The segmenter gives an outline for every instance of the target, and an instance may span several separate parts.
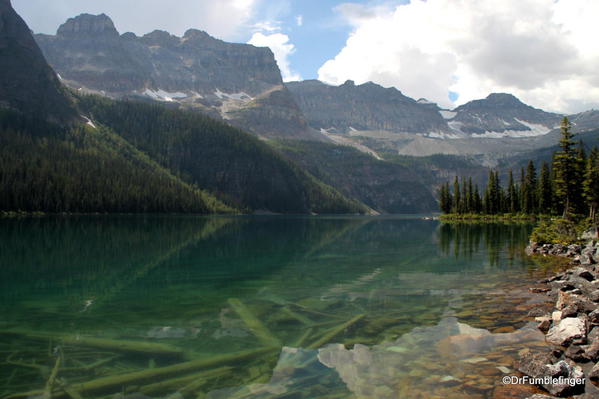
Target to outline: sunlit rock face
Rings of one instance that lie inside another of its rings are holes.
[[[169,103],[183,104],[221,118],[261,135],[305,138],[311,134],[300,111],[282,81],[281,75],[271,50],[246,44],[228,43],[214,38],[202,31],[189,29],[182,38],[157,30],[140,37],[130,32],[120,35],[110,18],[104,14],[98,15],[83,14],[69,20],[59,27],[56,35],[35,35],[36,39],[49,62],[60,75],[64,83],[77,90],[105,95],[114,98],[133,97]]]

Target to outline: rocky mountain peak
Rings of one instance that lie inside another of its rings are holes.
[[[27,25],[15,11],[8,0],[0,0],[0,55],[0,107],[7,108],[18,112],[35,115],[36,117],[59,123],[68,123],[74,121],[77,117],[76,112],[65,90],[59,81],[56,74],[46,62]]]
[[[523,103],[517,98],[511,94],[505,93],[492,93],[484,99],[474,100],[460,106],[455,109],[456,116],[452,119],[455,129],[461,132],[486,137],[502,137],[511,136],[516,137],[539,136],[547,133],[558,124],[561,116],[556,114],[546,112]]]
[[[308,127],[299,109],[284,85],[272,51],[268,48],[259,48],[248,44],[228,43],[210,36],[205,32],[195,29],[188,30],[183,37],[174,36],[168,32],[157,30],[140,37],[130,32],[119,36],[109,16],[84,14],[67,21],[59,30],[58,35],[35,35],[48,61],[62,77],[64,83],[77,90],[103,94],[114,98],[133,97],[164,102],[175,102],[187,107],[200,110],[210,115],[224,118],[231,123],[265,136],[303,137],[313,133]]]
[[[204,31],[203,31],[196,29],[188,29],[184,34],[183,38],[189,40],[215,40],[214,38]]]
[[[168,46],[175,45],[179,44],[179,38],[170,34],[171,33],[161,30],[155,30],[145,35],[141,38],[142,42],[148,45]]]
[[[496,105],[509,105],[513,106],[524,105],[518,98],[511,94],[507,93],[492,93],[487,96],[486,100],[491,104]]]
[[[86,14],[82,14],[80,15],[69,19],[58,28],[57,35],[60,36],[73,36],[71,35],[85,36],[90,35],[108,37],[118,37],[119,34],[114,25],[113,21],[105,14],[96,15]]]

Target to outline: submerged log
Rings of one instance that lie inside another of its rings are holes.
[[[165,391],[175,389],[182,393],[192,392],[195,389],[200,387],[211,379],[230,373],[233,369],[233,367],[226,366],[215,369],[204,371],[190,375],[168,379],[155,383],[141,387],[139,392],[146,394],[164,393]]]
[[[73,384],[67,387],[69,390],[78,394],[112,393],[123,390],[126,386],[143,384],[161,378],[166,378],[193,372],[199,370],[233,363],[236,364],[241,361],[252,359],[270,352],[278,351],[279,347],[264,347],[258,349],[248,350],[230,354],[221,355],[206,359],[199,359],[159,368],[145,370],[123,374],[104,377],[94,380],[82,383]],[[11,395],[6,399],[20,399],[43,394],[43,390],[27,392]],[[65,397],[65,390],[58,390],[53,393],[55,398]]]
[[[52,398],[52,392],[54,388],[56,381],[57,376],[59,371],[62,359],[62,352],[57,357],[55,364],[45,385],[43,397],[50,399]]]
[[[307,347],[307,349],[317,349],[328,343],[338,335],[346,329],[350,327],[365,317],[365,314],[361,314],[354,317],[348,321],[330,330],[326,333],[319,339]]]
[[[295,343],[294,345],[296,348],[300,348],[313,332],[314,330],[314,328],[309,328],[305,330],[305,331],[298,339]]]
[[[314,322],[306,317],[299,314],[295,312],[288,307],[287,306],[282,309],[284,313],[300,322],[305,325],[310,325],[314,324]]]
[[[70,345],[91,347],[122,352],[127,352],[152,356],[161,356],[177,358],[183,358],[185,353],[183,349],[175,347],[170,345],[157,343],[136,341],[122,340],[77,336],[55,334],[48,332],[42,332],[23,330],[2,330],[0,334],[20,335],[29,338],[41,340],[52,339]]]
[[[281,342],[267,328],[250,310],[250,309],[237,298],[230,298],[228,301],[230,305],[256,337],[263,343],[268,346],[281,346]]]

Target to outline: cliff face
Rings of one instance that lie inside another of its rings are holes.
[[[243,44],[228,43],[214,38],[199,30],[190,29],[181,38],[162,31],[155,31],[140,37],[132,33],[119,34],[108,16],[84,14],[69,20],[59,28],[56,35],[36,35],[37,40],[49,62],[61,76],[66,84],[76,89],[103,94],[113,98],[140,97],[158,101],[179,103],[225,119],[233,124],[265,136],[303,138],[310,135],[309,129],[299,109],[283,84],[280,72],[270,49]],[[263,123],[263,115],[276,115],[277,123]],[[267,100],[274,98],[278,101]]]
[[[442,132],[449,132],[449,128],[439,112],[439,108],[435,104],[418,102],[404,95],[398,90],[394,88],[384,88],[373,83],[367,83],[356,86],[351,80],[340,86],[330,86],[318,81],[314,81],[293,82],[286,84],[296,101],[308,119],[311,126],[315,128],[329,130],[339,133],[344,133],[351,130],[383,130],[397,132],[419,133]]]
[[[41,51],[33,38],[27,25],[13,9],[9,0],[1,0],[0,5],[0,72],[0,107],[7,108],[57,123],[67,123],[75,119],[77,115],[67,94],[52,68],[47,64]]]

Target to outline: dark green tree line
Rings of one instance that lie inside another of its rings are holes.
[[[512,170],[508,171],[507,184],[504,188],[501,184],[498,171],[490,170],[486,187],[483,193],[480,208],[474,198],[479,195],[478,188],[473,188],[471,180],[467,181],[455,177],[452,191],[448,182],[439,189],[440,208],[443,213],[496,215],[503,214],[544,215],[561,215],[565,217],[588,214],[595,221],[599,199],[599,150],[595,147],[587,157],[582,141],[575,145],[570,122],[564,117],[561,126],[561,138],[559,142],[559,150],[555,152],[551,166],[544,162],[538,172],[533,160],[529,161],[526,168],[521,169],[519,183],[515,181]]]

